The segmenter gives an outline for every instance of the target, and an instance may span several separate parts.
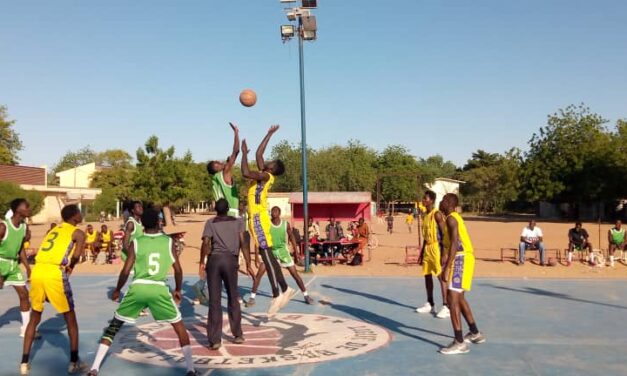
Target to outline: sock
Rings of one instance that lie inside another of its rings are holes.
[[[110,347],[110,346],[104,344],[100,344],[95,357],[93,364],[91,368],[93,370],[99,371],[102,363]]]
[[[613,265],[614,261],[614,257],[612,254],[610,257],[610,261]]]
[[[474,334],[480,333],[479,332],[479,331],[477,327],[476,323],[471,323],[473,324],[469,324],[469,328],[471,333]]]
[[[30,310],[28,311],[23,311],[21,312],[22,326],[22,332],[24,332],[30,320]]]
[[[79,358],[78,351],[71,351],[70,358],[70,362],[74,363],[78,362]]]
[[[433,298],[429,299],[428,298],[428,302],[431,306],[432,307],[436,306],[435,305],[434,300]]]
[[[25,364],[29,363],[29,355],[31,354],[23,354],[22,358],[22,362],[20,363]]]
[[[250,298],[254,299],[256,298],[256,294],[255,292],[251,292],[250,294]]]
[[[192,352],[190,345],[186,345],[181,348],[183,355],[184,355],[187,369],[188,372],[194,370]]]
[[[303,293],[303,296],[307,297],[308,296],[308,292],[306,291],[301,292]]]
[[[455,330],[454,332],[455,336],[455,340],[459,343],[463,343],[464,341],[463,335],[461,330]]]
[[[569,252],[568,255],[568,262],[572,262],[572,252]]]

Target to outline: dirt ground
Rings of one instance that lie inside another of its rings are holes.
[[[500,247],[517,247],[521,231],[527,222],[519,221],[484,219],[472,219],[467,221],[468,230],[474,245],[477,259],[475,276],[480,277],[534,278],[627,278],[627,265],[617,262],[615,268],[605,267],[591,267],[577,261],[570,267],[559,265],[555,267],[542,267],[532,262],[527,262],[525,266],[517,266],[511,261],[500,262]],[[393,234],[387,234],[385,225],[375,222],[370,225],[379,240],[379,247],[372,251],[372,260],[361,266],[354,267],[343,265],[326,266],[320,265],[312,268],[315,275],[364,276],[418,276],[422,273],[420,266],[413,264],[408,266],[405,262],[405,246],[418,244],[416,221],[411,235],[403,217],[397,217]],[[186,248],[182,256],[183,268],[186,274],[196,274],[198,269],[199,250],[204,222],[210,217],[199,215],[184,215],[177,217],[176,231],[185,231]],[[569,228],[574,227],[572,223],[539,222],[538,226],[543,230],[546,249],[559,249],[563,252],[567,245],[567,233]],[[607,232],[612,225],[602,224],[600,230],[597,223],[584,223],[594,247],[599,249],[599,234],[601,238],[600,248],[607,248]],[[85,262],[76,268],[75,274],[117,274],[121,265],[94,265]],[[38,247],[48,227],[47,225],[31,226],[33,247]],[[110,228],[117,229],[122,222],[107,222]],[[100,223],[93,223],[95,228],[100,228]],[[547,257],[555,257],[552,252],[548,252]],[[327,223],[320,223],[321,227]],[[81,228],[86,228],[84,223]]]

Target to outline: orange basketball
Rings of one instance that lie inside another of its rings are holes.
[[[254,106],[256,104],[257,98],[256,94],[253,90],[249,89],[244,89],[240,94],[239,98],[240,102],[243,106],[250,107]]]

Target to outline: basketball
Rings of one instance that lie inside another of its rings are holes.
[[[239,100],[242,105],[246,107],[251,107],[255,105],[256,104],[257,98],[256,94],[253,90],[249,89],[245,89],[240,93]]]
[[[558,263],[556,259],[552,258],[549,258],[548,265],[553,267],[557,266]]]

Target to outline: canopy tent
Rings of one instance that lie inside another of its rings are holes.
[[[309,218],[326,220],[332,217],[339,221],[355,221],[363,217],[368,222],[371,218],[371,211],[372,201],[370,192],[310,192],[308,196]],[[292,221],[303,221],[303,196],[302,192],[295,192],[290,194],[290,202],[292,214]]]

